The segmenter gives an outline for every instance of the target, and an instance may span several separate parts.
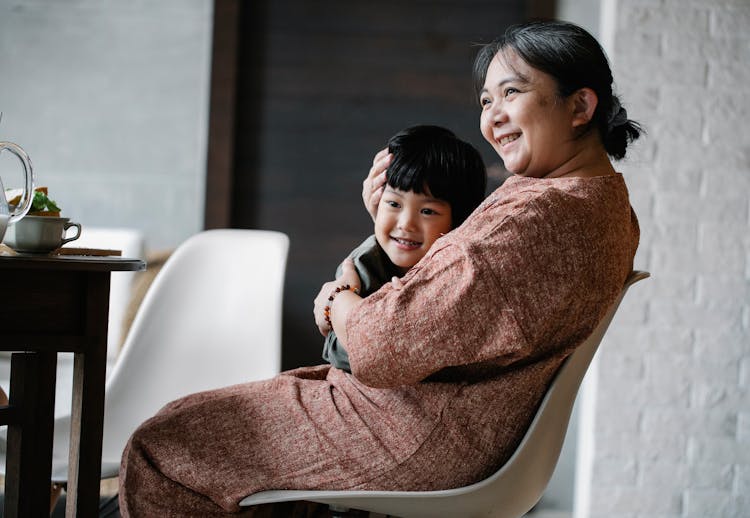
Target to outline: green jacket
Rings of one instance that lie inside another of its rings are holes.
[[[377,242],[374,235],[372,235],[350,253],[348,257],[353,259],[355,268],[361,280],[360,296],[365,297],[373,293],[395,276],[401,276],[399,269],[391,262],[387,255]],[[346,351],[339,342],[334,332],[330,331],[325,339],[322,354],[323,359],[339,369],[351,372],[348,355]],[[340,265],[335,273],[337,278],[342,274]]]

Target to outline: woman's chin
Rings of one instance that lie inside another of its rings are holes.
[[[504,157],[501,155],[505,169],[510,173],[514,175],[527,176],[524,174],[527,168],[527,164],[522,163],[517,160],[514,160],[512,156],[506,156]]]
[[[520,167],[515,167],[512,165],[505,165],[506,170],[513,175],[522,176],[528,176],[525,169]]]

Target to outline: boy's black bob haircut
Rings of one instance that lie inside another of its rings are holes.
[[[419,125],[404,129],[389,139],[388,147],[393,156],[392,161],[386,172],[387,184],[393,188],[418,193],[425,193],[451,204],[452,228],[459,226],[484,199],[487,179],[485,166],[479,152],[471,145],[457,138],[454,133],[443,127],[427,125]]]

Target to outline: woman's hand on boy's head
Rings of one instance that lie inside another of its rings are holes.
[[[393,156],[389,151],[387,147],[377,153],[374,158],[372,166],[367,177],[363,182],[363,187],[362,196],[366,209],[371,216],[375,221],[377,210],[383,191],[386,181],[386,171],[391,162]]]

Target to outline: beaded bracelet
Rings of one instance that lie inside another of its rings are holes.
[[[359,288],[353,288],[348,284],[346,284],[335,288],[331,293],[328,298],[328,304],[324,308],[324,317],[327,324],[332,330],[332,324],[330,319],[331,311],[331,306],[334,299],[340,292],[345,291],[351,291],[355,293],[355,294],[359,294]]]

